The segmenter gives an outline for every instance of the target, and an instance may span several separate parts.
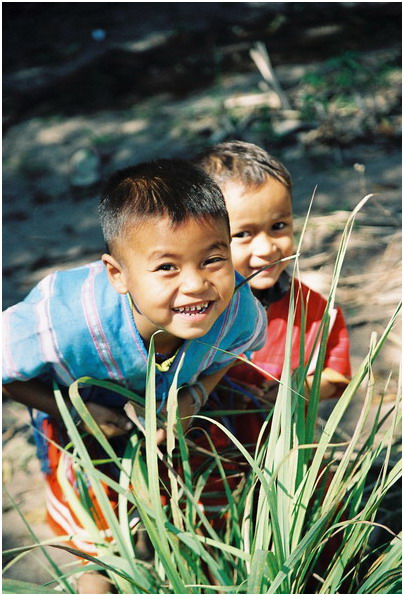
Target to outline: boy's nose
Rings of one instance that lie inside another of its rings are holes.
[[[267,256],[271,254],[275,246],[270,236],[265,233],[261,233],[255,237],[253,245],[253,251],[254,255],[263,257]]]
[[[193,294],[200,293],[205,290],[207,285],[206,280],[202,272],[189,272],[184,274],[181,282],[181,289],[182,293]]]

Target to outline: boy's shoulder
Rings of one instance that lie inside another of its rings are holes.
[[[311,286],[298,279],[293,279],[294,293],[295,301],[302,298],[307,307],[319,304],[326,305],[327,301],[323,295],[318,290],[314,290]],[[280,305],[284,304],[289,305],[289,303],[291,292],[291,282],[290,280],[288,286],[279,298],[270,303],[269,306],[278,304]]]
[[[105,268],[101,260],[91,262],[75,267],[62,269],[54,271],[51,276],[60,283],[75,283],[77,284],[84,283],[87,278],[94,277],[100,273]]]
[[[315,296],[319,300],[326,302],[325,298],[319,290],[315,290],[312,286],[312,282],[308,281],[304,282],[300,280],[295,279],[294,282],[295,287],[295,291],[301,291],[304,296]]]
[[[33,289],[20,305],[33,308],[46,309],[53,322],[58,321],[62,324],[71,321],[78,321],[96,311],[101,317],[103,312],[112,313],[120,303],[120,296],[113,289],[108,279],[105,267],[101,261],[94,261],[78,267],[54,271],[42,279]]]
[[[212,334],[219,332],[221,336],[238,336],[256,334],[261,328],[265,327],[266,315],[264,308],[252,293],[249,285],[246,283],[236,289],[230,302],[225,310],[216,321],[212,329]],[[235,271],[235,285],[240,284],[245,278]]]
[[[39,283],[37,287],[43,293],[49,292],[49,296],[54,298],[61,297],[71,300],[74,296],[82,294],[85,290],[86,286],[94,287],[95,291],[99,291],[110,286],[103,263],[99,260],[76,267],[67,269],[57,270],[45,277]]]
[[[76,291],[81,288],[82,284],[87,280],[102,272],[103,265],[102,261],[96,261],[71,268],[57,269],[43,277],[24,299],[24,302],[36,301],[41,296],[44,298],[54,296],[60,292],[67,293],[69,290]]]
[[[54,375],[63,384],[69,384],[75,379],[85,374],[97,378],[108,378],[121,380],[123,367],[120,346],[131,346],[131,327],[123,323],[130,315],[130,307],[120,294],[114,291],[108,279],[103,263],[99,261],[72,269],[56,271],[43,278],[23,301],[5,311],[4,316],[9,351],[17,365],[15,369],[27,379],[45,375]],[[14,368],[9,367],[9,379],[15,378]],[[137,354],[134,348],[131,353],[134,362]],[[116,350],[117,357],[112,353]]]
[[[314,321],[320,321],[327,306],[327,300],[319,291],[315,290],[309,285],[299,280],[293,279],[294,301],[296,311],[295,316],[295,320],[299,325],[301,309],[304,309],[305,314],[306,326],[308,326]],[[292,285],[282,297],[278,300],[269,304],[267,308],[268,321],[270,325],[277,319],[287,319],[290,305]]]

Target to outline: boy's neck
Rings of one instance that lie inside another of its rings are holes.
[[[154,342],[155,344],[155,351],[160,354],[169,356],[173,354],[182,344],[184,340],[176,337],[172,335],[165,332],[156,334]]]
[[[164,355],[170,355],[176,351],[182,344],[184,340],[164,331],[162,331],[156,335],[154,340],[155,352]],[[149,348],[150,340],[156,329],[144,316],[137,311],[132,301],[131,308],[136,327],[144,342],[147,349]]]
[[[275,302],[279,300],[289,291],[291,282],[291,278],[289,273],[285,270],[284,270],[275,284],[270,288],[263,290],[257,290],[252,287],[252,292],[255,297],[266,307]]]

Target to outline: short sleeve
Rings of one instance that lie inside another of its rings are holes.
[[[58,380],[65,384],[69,384],[73,380],[58,354],[49,312],[49,301],[54,277],[53,274],[43,279],[31,292],[25,300],[7,309],[3,314],[3,384],[18,381],[26,381],[36,377],[45,378],[55,372]]]

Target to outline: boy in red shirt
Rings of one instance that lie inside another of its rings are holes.
[[[232,240],[231,245],[232,257],[235,269],[245,277],[251,276],[261,268],[285,257],[291,256],[294,251],[293,233],[292,186],[290,174],[282,163],[254,144],[239,141],[220,143],[203,153],[196,163],[214,178],[223,192],[230,219]],[[276,398],[278,383],[271,378],[280,379],[284,360],[287,322],[289,306],[291,279],[286,270],[288,262],[282,262],[253,276],[249,283],[253,293],[265,307],[267,312],[267,341],[262,349],[252,354],[251,361],[270,374],[266,378],[250,365],[240,364],[233,368],[229,376],[266,402],[271,402]],[[336,307],[331,317],[327,348],[321,380],[320,399],[339,397],[349,380],[351,374],[348,334],[342,311]],[[296,312],[294,320],[292,346],[292,369],[297,368],[300,363],[301,311],[303,305],[306,317],[304,349],[305,365],[311,356],[327,301],[317,292],[295,279],[294,284]],[[316,360],[315,350],[306,377],[308,393],[312,384]]]

